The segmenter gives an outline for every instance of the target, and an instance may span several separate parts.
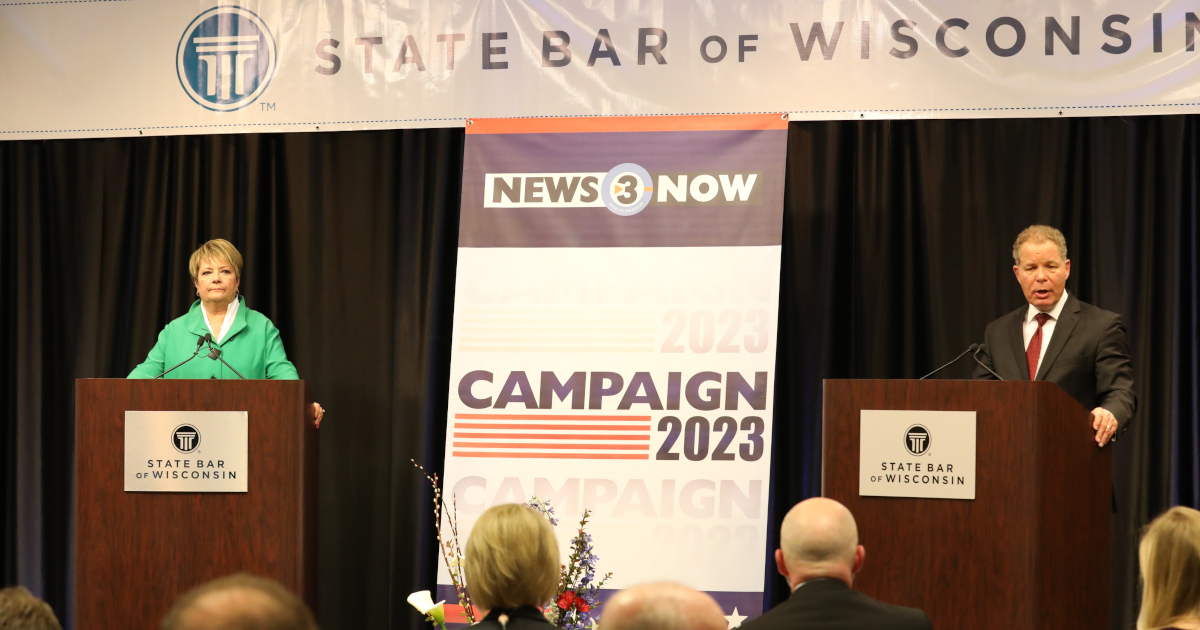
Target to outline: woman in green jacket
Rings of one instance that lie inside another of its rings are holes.
[[[204,244],[191,255],[189,269],[199,298],[184,315],[167,324],[146,359],[129,374],[128,378],[230,379],[242,377],[249,379],[299,379],[296,369],[287,358],[277,329],[267,317],[245,306],[245,300],[239,293],[242,256],[232,244],[223,239],[213,239]],[[318,426],[325,410],[314,402],[315,421]]]

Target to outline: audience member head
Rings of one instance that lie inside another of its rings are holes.
[[[781,528],[780,547],[775,554],[778,571],[785,577],[792,589],[802,582],[818,578],[838,579],[850,585],[855,574],[861,569],[865,556],[865,550],[858,542],[857,526],[853,517],[846,507],[834,500],[825,498],[811,498],[796,505],[787,513]]]
[[[163,620],[162,630],[317,630],[316,622],[305,604],[280,584],[272,580],[244,573],[239,573],[202,584],[190,590],[178,599]]]
[[[724,630],[729,626],[719,605],[707,594],[680,584],[662,582],[635,586],[621,591],[604,604],[599,626],[603,630]]]
[[[552,527],[543,515],[522,504],[504,504],[487,509],[474,524],[466,545],[464,562],[468,588],[473,602],[482,610],[509,610],[524,606],[543,606],[553,598],[557,590],[560,569],[558,545]]]
[[[0,630],[63,630],[50,606],[36,597],[26,588],[18,586],[0,589]]]
[[[1146,529],[1139,548],[1139,560],[1143,584],[1143,598],[1137,625],[1138,630],[1152,630],[1177,625],[1193,628],[1200,624],[1200,511],[1185,507],[1174,507],[1158,517]]]

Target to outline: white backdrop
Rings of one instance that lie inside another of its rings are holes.
[[[1194,112],[1200,100],[1194,39],[1200,28],[1196,5],[1178,0],[1065,0],[1015,3],[996,0],[787,0],[742,3],[689,0],[523,2],[516,0],[419,1],[415,0],[237,0],[236,4],[211,0],[49,1],[0,3],[0,139],[455,126],[468,118],[483,117],[789,112],[792,119],[1063,116]],[[241,7],[241,22],[220,17]]]

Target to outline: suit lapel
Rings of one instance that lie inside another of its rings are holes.
[[[1051,339],[1038,371],[1037,380],[1044,380],[1049,370],[1065,345],[1080,317],[1080,309],[1078,300],[1068,293],[1066,303],[1055,326]]]
[[[1028,305],[1016,311],[1010,316],[1010,320],[1006,326],[1009,339],[1009,347],[1013,354],[1014,363],[1017,367],[1022,380],[1028,380],[1028,371],[1023,333],[1022,329]]]

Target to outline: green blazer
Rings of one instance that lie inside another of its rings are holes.
[[[277,329],[267,317],[246,307],[244,297],[238,296],[240,303],[233,323],[220,344],[213,344],[221,349],[221,357],[248,379],[299,379],[296,368],[287,358]],[[185,315],[173,320],[163,329],[145,361],[136,367],[126,378],[153,378],[191,356],[196,349],[197,340],[209,332],[201,310],[201,303],[198,299]],[[237,375],[218,360],[209,358],[206,347],[195,358],[168,374],[163,378],[186,379],[238,379]]]

